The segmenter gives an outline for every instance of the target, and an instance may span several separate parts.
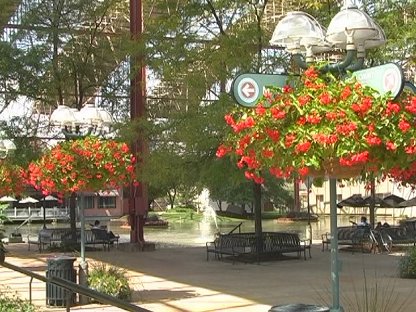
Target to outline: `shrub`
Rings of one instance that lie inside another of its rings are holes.
[[[35,306],[28,301],[22,299],[16,294],[0,291],[0,311],[3,312],[14,312],[18,311],[25,312],[33,312],[40,311]]]
[[[128,280],[126,276],[126,271],[117,267],[112,266],[108,266],[101,263],[93,265],[89,273],[88,279],[89,287],[97,291],[105,294],[110,295],[123,300],[129,300],[131,297],[131,291]]]
[[[399,274],[401,278],[416,278],[416,247],[410,247],[406,254],[402,257],[401,258],[399,262]]]

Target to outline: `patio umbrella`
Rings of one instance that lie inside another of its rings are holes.
[[[55,197],[51,195],[47,195],[44,199],[44,201],[58,201],[58,198]]]
[[[390,204],[385,201],[385,200],[381,198],[376,196],[374,199],[374,206],[377,208],[391,208]],[[370,207],[372,200],[372,196],[369,196],[364,199],[365,207]]]
[[[18,200],[10,196],[3,196],[1,197],[0,198],[0,202],[14,202]]]
[[[47,196],[43,198],[43,227],[45,230],[46,226],[46,211],[45,202],[49,201],[50,202],[54,201],[58,201],[58,198],[55,197],[51,195],[47,195]]]
[[[29,196],[29,197],[24,198],[19,201],[19,203],[23,204],[24,203],[36,203],[40,202],[38,200],[34,198]]]
[[[405,199],[399,196],[392,194],[393,195],[389,195],[384,198],[383,197],[383,201],[389,205],[392,208],[401,207],[398,205],[405,201]]]
[[[404,201],[399,204],[399,207],[406,208],[404,207],[409,207],[416,206],[416,197],[413,198],[408,200],[406,200]]]
[[[355,194],[339,202],[337,205],[338,208],[349,207],[364,207],[368,206],[361,194]]]

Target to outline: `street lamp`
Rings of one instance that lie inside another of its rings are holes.
[[[6,139],[0,139],[0,159],[4,159],[6,158],[12,153],[16,150],[16,147],[12,140]]]
[[[383,30],[364,12],[358,9],[353,1],[344,1],[343,7],[332,19],[326,31],[313,17],[306,13],[297,11],[287,13],[285,17],[280,20],[273,33],[270,44],[285,48],[291,55],[294,61],[301,69],[305,69],[316,60],[316,54],[331,51],[345,51],[345,58],[337,63],[328,64],[317,68],[321,73],[330,72],[342,74],[348,71],[352,72],[360,69],[364,66],[365,50],[383,45],[386,40]],[[330,204],[331,226],[331,268],[332,302],[331,311],[343,311],[339,301],[339,272],[337,228],[336,183],[336,178],[330,177]]]
[[[104,136],[110,132],[113,121],[112,116],[107,111],[92,104],[86,104],[79,110],[63,105],[59,105],[52,113],[50,117],[51,124],[55,126],[60,127],[62,132],[67,140],[82,138],[89,135]],[[81,239],[80,253],[81,259],[79,267],[80,285],[87,285],[88,265],[85,259],[85,220],[84,213],[85,199],[83,194],[81,192],[79,199],[79,210],[81,225],[80,241]],[[79,299],[81,303],[87,303],[88,298],[83,296]]]

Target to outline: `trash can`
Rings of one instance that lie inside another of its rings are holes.
[[[65,256],[60,256],[56,257],[50,258],[47,261],[47,265],[46,278],[56,277],[76,283],[76,271],[74,268],[74,262],[77,258]],[[46,306],[52,306],[67,307],[67,302],[69,299],[69,306],[74,305],[76,297],[75,294],[65,288],[49,282],[46,282]]]
[[[271,312],[328,312],[331,310],[327,307],[307,304],[288,304],[284,305],[274,306],[268,311]]]

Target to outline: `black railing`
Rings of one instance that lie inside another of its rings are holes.
[[[127,311],[138,312],[151,312],[151,311],[137,306],[128,302],[119,299],[109,295],[104,294],[83,286],[61,278],[52,276],[48,277],[43,276],[26,269],[16,266],[6,262],[1,263],[1,265],[7,268],[31,277],[30,282],[29,288],[30,294],[30,301],[32,297],[31,290],[31,285],[33,278],[40,280],[46,283],[52,283],[68,290],[69,297],[73,293],[77,293],[94,299],[101,303],[111,305]],[[66,311],[70,311],[70,300],[67,300]]]

